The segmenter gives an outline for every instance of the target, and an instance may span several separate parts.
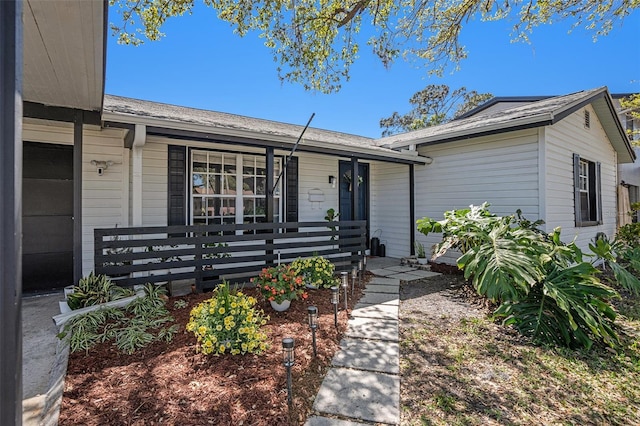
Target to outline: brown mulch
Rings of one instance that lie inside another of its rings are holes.
[[[262,301],[255,289],[245,289],[244,293],[258,297],[259,305],[271,318],[264,327],[272,345],[263,355],[209,356],[196,352],[196,340],[193,334],[185,331],[191,309],[198,303],[208,298],[211,294],[195,294],[169,299],[167,306],[181,329],[170,343],[158,342],[131,355],[124,355],[109,343],[101,344],[87,353],[75,353],[70,355],[59,421],[60,425],[80,424],[85,425],[147,425],[160,424],[183,425],[295,425],[303,424],[312,409],[313,402],[346,327],[347,317],[342,299],[336,330],[330,289],[308,290],[309,299],[293,301],[287,311],[280,313],[274,311],[266,301]],[[287,401],[286,372],[282,362],[282,341],[284,337],[295,337],[295,364],[292,369],[293,403],[289,408]],[[313,358],[312,337],[307,320],[307,306],[317,306],[319,315],[319,328],[316,334],[318,356]],[[349,295],[349,310],[362,295],[362,289],[356,288],[354,296]],[[180,299],[187,301],[189,306],[181,309],[174,308],[174,301]]]

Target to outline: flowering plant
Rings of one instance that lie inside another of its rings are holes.
[[[265,324],[269,317],[264,315],[263,311],[255,308],[256,299],[241,292],[231,292],[228,283],[224,282],[214,291],[213,297],[202,302],[192,309],[186,330],[194,333],[199,343],[199,350],[205,354],[212,354],[217,356],[228,351],[232,355],[249,353],[260,354],[267,348],[267,335],[260,331],[260,327]]]
[[[264,268],[257,278],[252,278],[251,282],[256,284],[259,288],[262,294],[267,300],[281,303],[285,300],[294,300],[300,297],[307,298],[307,294],[304,290],[304,282],[302,277],[298,275],[291,265],[285,264],[279,265],[268,268]]]
[[[322,288],[329,288],[337,284],[337,280],[334,276],[335,266],[327,259],[321,256],[312,256],[314,257],[303,259],[299,258],[292,262],[291,267],[295,270],[298,275],[302,275],[305,283],[314,286]]]

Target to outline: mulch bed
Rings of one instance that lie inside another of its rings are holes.
[[[272,346],[262,355],[210,356],[196,352],[196,340],[193,334],[185,331],[191,309],[198,303],[210,297],[210,294],[194,294],[170,299],[167,305],[181,329],[170,343],[155,343],[131,355],[124,355],[109,343],[101,344],[90,351],[70,355],[59,421],[60,425],[80,424],[85,425],[150,425],[154,424],[213,425],[295,425],[303,423],[311,412],[314,399],[346,329],[347,317],[342,299],[336,330],[330,289],[309,290],[307,300],[292,301],[290,309],[281,313],[275,312],[266,301],[262,301],[256,289],[245,289],[244,293],[258,297],[259,305],[271,318],[264,327]],[[287,402],[286,373],[282,360],[282,341],[284,337],[295,337],[295,364],[293,368],[293,402],[290,407]],[[308,326],[307,306],[317,306],[319,315],[319,328],[316,334],[318,355],[313,357],[311,332]],[[353,297],[349,296],[349,310],[362,295],[362,289],[357,288]],[[176,309],[173,302],[180,299],[189,303],[186,308]]]

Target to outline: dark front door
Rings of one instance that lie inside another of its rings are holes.
[[[23,256],[23,292],[29,292],[51,290],[73,284],[73,146],[25,142],[23,154]]]
[[[344,161],[340,161],[339,166],[339,220],[369,220],[369,164],[358,163],[358,168],[358,214],[356,218],[353,217],[351,202],[352,184],[351,179],[352,169],[351,162]],[[367,240],[368,242],[369,226],[367,221]]]

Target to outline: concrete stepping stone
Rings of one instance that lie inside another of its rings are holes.
[[[364,290],[365,294],[368,293],[380,293],[399,294],[399,286],[397,285],[370,284],[369,284]]]
[[[397,343],[346,338],[340,342],[340,350],[337,352],[332,361],[332,366],[352,368],[363,370],[393,374],[399,374],[399,346]]]
[[[397,273],[394,275],[392,275],[389,277],[398,279],[401,281],[410,282],[419,280],[423,278],[423,277],[406,272],[402,272],[404,273]]]
[[[338,418],[333,418],[317,416],[312,416],[307,419],[305,426],[358,426],[363,425],[370,426],[369,424],[365,423],[336,419]]]
[[[441,275],[441,273],[429,271],[418,270],[414,270],[414,271],[407,272],[407,274],[412,275],[414,275],[423,278],[427,278]]]
[[[398,342],[398,320],[396,319],[381,320],[377,318],[369,318],[355,317],[348,320],[345,336],[349,338],[374,340],[378,340],[388,342]]]
[[[391,293],[385,293],[365,292],[358,302],[358,304],[369,305],[374,305],[379,304],[399,306],[399,294],[397,293],[389,294]]]
[[[372,285],[380,285],[399,286],[400,284],[400,280],[398,279],[393,278],[377,277],[373,277],[369,282],[367,286]]]
[[[398,273],[397,271],[394,271],[386,269],[375,269],[368,272],[370,272],[377,276],[381,276],[384,277]]]
[[[383,319],[389,319],[396,320],[398,317],[399,306],[395,305],[369,305],[358,303],[351,312],[351,317],[361,317]]]
[[[389,267],[383,268],[387,271],[393,271],[397,273],[400,272],[400,273],[414,271],[418,269],[408,266],[391,266],[393,267]]]
[[[371,422],[375,422],[399,425],[400,376],[343,368],[331,368],[325,377],[313,406],[314,410],[320,413],[326,413]]]

